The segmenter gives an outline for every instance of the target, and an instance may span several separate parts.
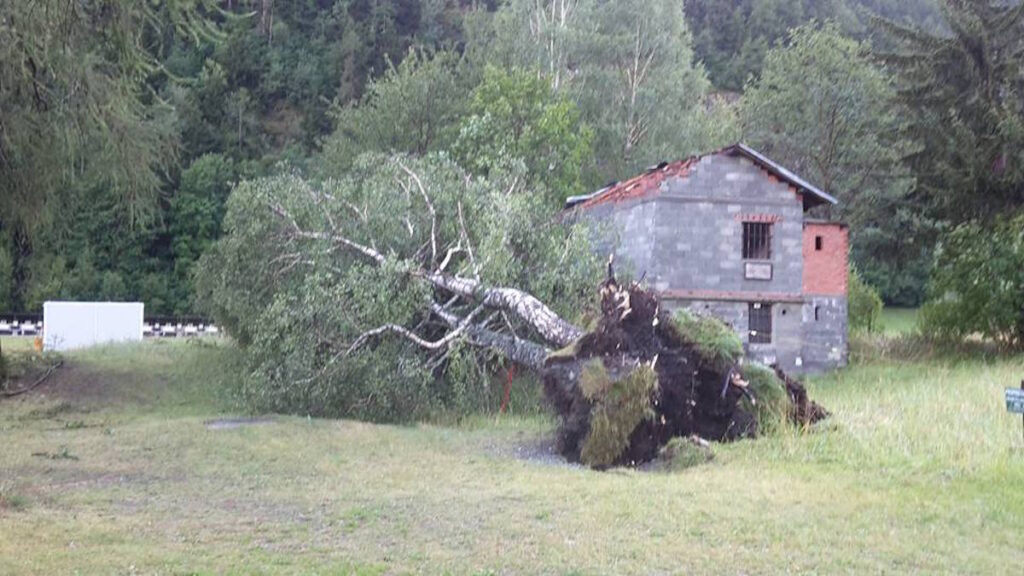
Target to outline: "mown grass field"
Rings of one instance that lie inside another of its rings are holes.
[[[1005,413],[1001,390],[1024,379],[1024,358],[943,363],[866,363],[810,382],[811,393],[835,414],[821,429],[715,447],[713,462],[675,473],[616,470],[600,473],[561,464],[538,449],[550,436],[554,423],[542,418],[481,417],[455,426],[395,426],[275,416],[271,422],[213,431],[205,424],[214,418],[240,414],[223,391],[225,380],[240,374],[230,349],[208,345],[149,343],[137,346],[98,349],[69,356],[63,369],[35,394],[0,401],[0,574],[408,574],[649,574],[908,573],[1019,574],[1024,562],[1024,450],[1020,418]]]

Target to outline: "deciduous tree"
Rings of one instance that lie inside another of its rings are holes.
[[[915,182],[904,160],[915,148],[903,134],[905,111],[897,100],[896,87],[884,68],[872,61],[868,45],[843,36],[835,24],[807,25],[793,30],[787,42],[768,51],[760,78],[748,84],[741,104],[745,141],[841,200],[836,216],[851,224],[853,257],[867,282],[880,288],[884,297],[889,301],[915,305],[922,299],[928,258],[923,232],[929,225],[909,198]]]

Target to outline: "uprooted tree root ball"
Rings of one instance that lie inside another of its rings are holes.
[[[807,425],[828,416],[827,410],[809,400],[803,385],[779,371],[743,360],[743,347],[734,333],[720,321],[680,311],[674,317],[661,307],[656,294],[635,284],[622,288],[611,274],[601,287],[601,316],[595,328],[566,348],[548,356],[544,372],[545,394],[561,418],[557,447],[566,458],[597,468],[636,464],[654,459],[671,438],[694,436],[719,442],[751,437],[774,430],[786,420]]]

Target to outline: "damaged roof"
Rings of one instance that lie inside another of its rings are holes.
[[[671,177],[686,178],[701,158],[717,154],[736,155],[745,157],[780,180],[790,185],[802,196],[805,210],[821,204],[838,204],[837,199],[809,183],[794,173],[757,151],[742,143],[738,143],[717,151],[669,163],[665,162],[650,168],[645,172],[626,181],[613,183],[590,194],[569,197],[566,201],[565,209],[577,207],[586,209],[597,205],[647,197],[658,193],[661,183]]]

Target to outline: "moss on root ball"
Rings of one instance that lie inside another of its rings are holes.
[[[754,414],[758,422],[758,429],[761,434],[771,433],[778,430],[782,426],[791,410],[791,401],[787,393],[785,383],[769,368],[761,364],[752,362],[744,365],[741,370],[742,377],[748,384],[748,390],[753,399],[745,396],[741,401],[741,406]]]
[[[654,413],[651,403],[652,396],[658,385],[657,376],[654,369],[647,365],[642,365],[634,369],[625,377],[610,383],[602,397],[590,398],[594,403],[591,413],[590,430],[583,444],[580,456],[582,463],[592,467],[600,468],[612,465],[628,446],[630,435],[642,421],[653,417]],[[591,371],[596,375],[596,371],[592,366]]]

